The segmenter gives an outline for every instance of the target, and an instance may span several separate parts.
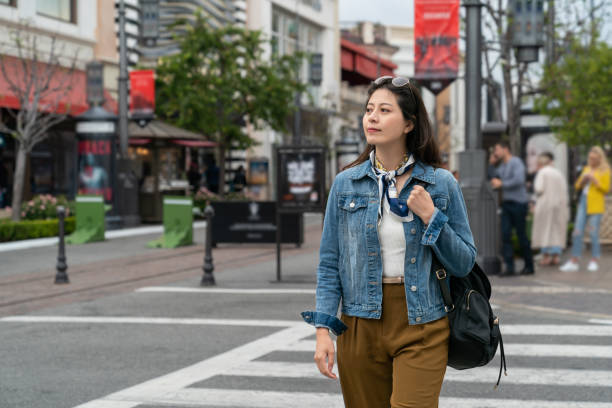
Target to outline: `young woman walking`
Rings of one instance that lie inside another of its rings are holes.
[[[316,310],[302,313],[304,320],[317,328],[315,360],[321,374],[333,379],[337,378],[333,371],[335,351],[330,332],[338,336],[338,368],[345,405],[349,408],[436,407],[447,363],[449,327],[437,278],[431,271],[433,253],[451,275],[463,276],[469,273],[475,261],[476,252],[461,191],[452,173],[438,167],[441,161],[426,110],[418,90],[404,77],[380,77],[369,87],[363,120],[367,148],[358,159],[337,176],[330,191],[325,216],[317,275]],[[336,317],[341,302],[342,319]]]
[[[605,195],[610,191],[610,167],[603,149],[597,145],[590,149],[588,157],[588,164],[581,173],[575,184],[575,189],[581,191],[575,219],[572,237],[572,258],[560,267],[561,272],[575,272],[579,270],[579,259],[582,253],[584,232],[587,222],[590,228],[591,247],[592,257],[587,267],[588,272],[596,272],[599,268],[598,264],[601,252],[599,238],[599,227],[605,208]]]

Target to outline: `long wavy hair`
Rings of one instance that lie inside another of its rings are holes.
[[[607,157],[603,149],[599,146],[594,146],[592,147],[591,147],[590,151],[595,153],[599,156],[600,160],[599,166],[598,166],[597,170],[602,171],[609,171],[610,169],[610,165],[608,161]]]
[[[406,148],[408,153],[413,155],[416,160],[435,167],[441,167],[442,163],[439,147],[433,135],[432,126],[426,109],[419,91],[412,83],[399,87],[393,86],[391,77],[380,82],[376,85],[373,81],[368,90],[368,97],[364,106],[364,112],[373,93],[379,89],[387,89],[395,95],[404,119],[413,122],[414,128],[407,134],[406,141]],[[343,170],[356,166],[368,160],[371,152],[375,149],[374,145],[367,144],[365,149],[356,160],[344,167]]]

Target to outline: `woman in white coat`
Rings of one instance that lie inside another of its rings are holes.
[[[552,165],[554,157],[551,153],[546,152],[538,155],[538,171],[534,181],[534,190],[536,197],[532,230],[532,248],[540,248],[543,255],[539,265],[559,265],[559,257],[566,244],[567,234],[567,226],[569,217],[568,200],[568,188],[564,175]]]

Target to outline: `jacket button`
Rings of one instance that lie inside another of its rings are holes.
[[[353,208],[354,206],[355,208],[355,203],[353,202],[352,201],[349,205],[349,207]]]
[[[416,261],[416,258],[412,257],[414,258],[411,258],[411,262],[413,265]]]
[[[416,229],[414,228],[412,228],[411,231],[412,234],[416,234]]]
[[[413,286],[410,287],[411,291],[415,292],[416,290],[417,292],[417,287],[413,285]]]
[[[418,322],[422,321],[421,320],[421,317],[416,317],[415,321]]]

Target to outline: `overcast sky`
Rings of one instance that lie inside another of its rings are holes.
[[[413,5],[413,1],[409,0],[339,0],[339,18],[340,22],[347,22],[366,21],[379,22],[385,25],[394,25],[413,26],[414,16]]]

